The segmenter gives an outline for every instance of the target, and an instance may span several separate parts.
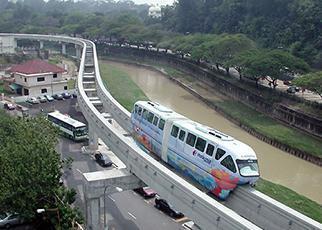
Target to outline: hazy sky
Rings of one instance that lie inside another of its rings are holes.
[[[137,4],[145,4],[143,3],[151,4],[155,4],[164,5],[168,4],[170,5],[175,1],[173,0],[131,0]]]

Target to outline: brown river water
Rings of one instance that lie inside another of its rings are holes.
[[[163,75],[156,71],[152,71],[146,68],[133,65],[107,61],[110,64],[129,74],[131,78],[144,92],[151,100],[166,106],[191,119],[219,130],[251,146],[255,151],[257,155],[260,169],[261,177],[268,180],[285,186],[321,204],[322,204],[322,167],[317,166],[280,150],[254,137],[246,132],[206,105],[200,100],[179,86],[168,79]]]

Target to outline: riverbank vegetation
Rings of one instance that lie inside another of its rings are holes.
[[[110,64],[101,61],[100,64],[101,76],[108,89],[113,89],[111,93],[128,111],[131,111],[133,105],[136,100],[149,100],[144,93],[131,79],[129,75]],[[256,189],[290,207],[322,223],[322,207],[317,203],[283,186],[272,183],[261,178],[256,185]],[[242,114],[245,117],[253,117],[246,113],[250,112],[243,105],[242,109],[240,104],[236,107],[237,104],[230,104],[228,107],[227,112],[231,113],[235,113],[240,110],[240,109],[248,115]],[[266,118],[262,117],[255,118],[259,123],[263,123]],[[182,74],[179,70],[173,72]],[[269,121],[266,125],[272,125]],[[273,127],[277,126],[276,121]],[[251,111],[253,116],[255,111]],[[165,68],[158,66],[158,68]],[[254,115],[258,117],[258,114]]]

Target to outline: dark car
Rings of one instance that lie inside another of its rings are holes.
[[[112,166],[113,162],[111,160],[108,156],[103,154],[99,152],[100,153],[97,153],[93,156],[95,156],[95,159],[98,163],[100,165],[103,167],[108,167]]]
[[[293,93],[301,91],[300,90],[300,88],[295,86],[290,86],[287,90],[288,93]]]
[[[63,100],[63,96],[60,94],[54,94],[52,97],[57,100]]]
[[[155,197],[157,193],[152,189],[149,187],[140,187],[142,188],[137,188],[133,190],[145,198],[151,198]]]
[[[77,98],[77,93],[75,91],[73,94],[72,92],[72,97],[75,98]]]
[[[14,104],[10,103],[5,103],[4,106],[5,109],[8,110],[14,110],[16,108]]]
[[[166,213],[173,218],[180,218],[184,217],[184,214],[174,209],[172,205],[170,204],[165,200],[157,197],[155,200],[155,207],[160,210]]]
[[[67,92],[63,92],[65,93],[62,93],[63,98],[65,99],[69,99],[73,96],[69,93]]]

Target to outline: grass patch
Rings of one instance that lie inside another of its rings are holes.
[[[285,187],[265,180],[263,179],[259,179],[256,184],[256,189],[261,192],[296,210],[309,217],[321,223],[322,223],[322,209],[321,205]]]
[[[76,80],[74,79],[69,79],[67,85],[68,83],[68,89],[75,89]]]
[[[288,145],[298,149],[312,154],[317,156],[322,157],[322,142],[318,140],[295,129],[282,125],[266,115],[265,115],[238,102],[229,100],[224,100],[226,101],[216,103],[224,112],[231,115],[235,119],[239,121],[243,124],[272,139]]]
[[[130,78],[128,74],[109,64],[103,62],[99,62],[101,76],[105,86],[116,100],[129,111],[131,111],[135,102],[139,100],[148,100],[148,97],[144,93]]]

